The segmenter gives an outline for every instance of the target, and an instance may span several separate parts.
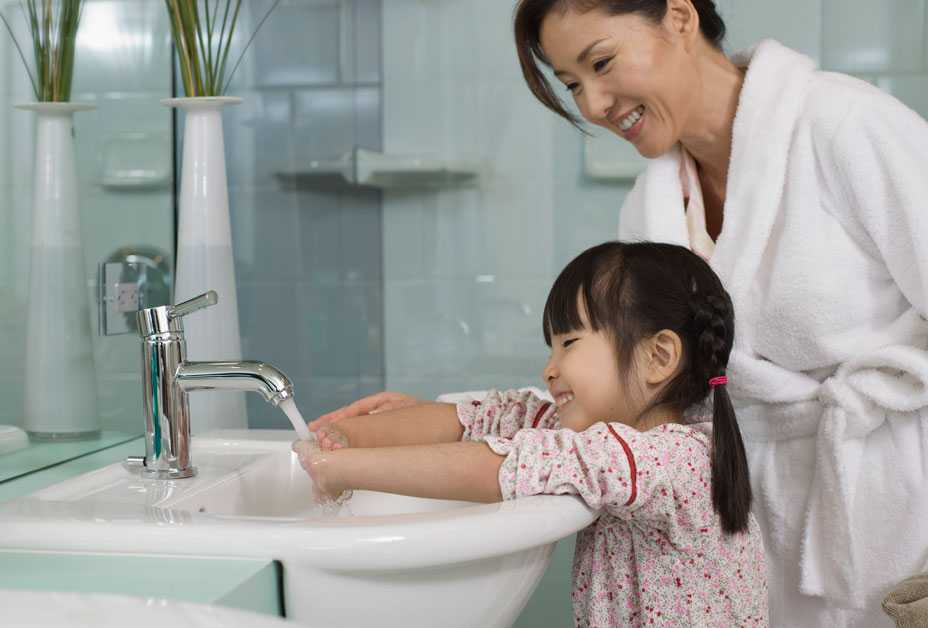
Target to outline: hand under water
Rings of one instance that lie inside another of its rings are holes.
[[[333,451],[351,446],[348,438],[344,431],[334,423],[325,423],[318,426],[314,432],[320,448],[324,451]]]
[[[313,496],[316,503],[322,505],[339,505],[351,498],[352,492],[339,486],[338,479],[331,473],[332,467],[331,455],[336,450],[348,446],[347,440],[341,432],[337,430],[327,431],[326,440],[330,449],[323,449],[322,441],[312,440],[307,441],[301,440],[295,441],[292,446],[292,450],[296,453],[302,467],[309,475],[313,484]]]

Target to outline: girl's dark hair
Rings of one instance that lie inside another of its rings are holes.
[[[725,375],[734,335],[734,316],[732,302],[718,277],[703,259],[682,246],[648,242],[632,243],[608,242],[587,250],[570,262],[555,281],[546,303],[543,318],[545,340],[550,347],[552,335],[561,335],[584,328],[580,308],[585,308],[591,330],[605,332],[614,341],[620,372],[625,373],[634,366],[633,354],[639,343],[663,330],[675,331],[683,345],[682,361],[677,373],[648,408],[666,405],[681,412],[705,400],[711,391],[709,379]],[[752,498],[746,453],[730,397],[724,385],[714,388],[712,455],[712,501],[726,533],[746,530]]]
[[[518,55],[524,77],[532,92],[541,103],[579,128],[582,121],[567,110],[540,69],[538,62],[551,66],[541,47],[540,34],[542,23],[550,12],[556,10],[564,13],[569,10],[584,11],[599,10],[611,15],[638,14],[660,24],[667,12],[667,0],[520,0],[515,10],[514,33]],[[700,30],[705,39],[716,48],[721,49],[726,31],[725,23],[719,14],[713,0],[690,0],[699,16]]]

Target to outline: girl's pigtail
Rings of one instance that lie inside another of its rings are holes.
[[[746,530],[749,519],[752,497],[746,452],[732,403],[726,385],[725,371],[733,342],[734,314],[730,298],[723,290],[721,294],[707,294],[698,288],[698,283],[694,278],[692,291],[694,300],[695,320],[699,334],[697,357],[694,366],[702,385],[711,388],[713,396],[713,440],[711,460],[711,492],[714,508],[720,517],[722,529],[729,534]]]
[[[713,432],[711,493],[713,504],[720,517],[722,529],[727,533],[743,532],[747,529],[752,498],[747,458],[744,445],[731,400],[725,384],[714,386]]]

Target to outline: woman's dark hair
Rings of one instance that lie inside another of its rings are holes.
[[[667,405],[681,412],[705,400],[712,391],[708,380],[725,375],[734,335],[733,303],[718,277],[703,259],[682,246],[648,242],[631,243],[608,242],[587,250],[570,262],[555,281],[546,303],[543,318],[545,340],[550,347],[552,335],[566,334],[584,327],[580,310],[584,308],[592,331],[604,331],[614,342],[620,372],[627,374],[634,364],[633,355],[640,342],[664,330],[674,331],[679,337],[683,347],[681,364],[676,374],[648,408]],[[732,533],[746,530],[752,497],[746,453],[732,404],[726,386],[714,387],[712,454],[712,500],[725,532]]]
[[[541,103],[579,128],[581,121],[567,110],[540,69],[538,62],[551,66],[541,47],[540,34],[542,23],[549,13],[556,10],[562,13],[572,10],[583,12],[599,9],[609,15],[638,14],[660,24],[668,9],[667,0],[520,0],[515,10],[514,29],[515,40],[522,72],[532,92]],[[713,0],[690,0],[698,14],[701,33],[710,44],[721,50],[726,28]]]

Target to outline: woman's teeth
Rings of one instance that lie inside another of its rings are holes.
[[[620,121],[619,126],[622,131],[627,131],[635,125],[644,113],[645,107],[641,105]]]
[[[574,395],[571,393],[562,393],[555,398],[556,405],[560,408],[564,406],[568,403],[574,399]]]

